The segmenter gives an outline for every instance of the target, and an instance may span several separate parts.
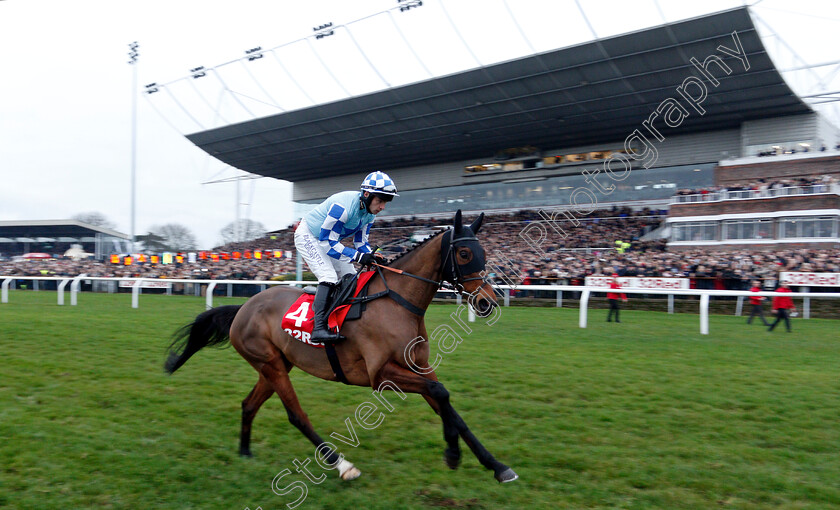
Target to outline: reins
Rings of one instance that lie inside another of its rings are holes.
[[[384,265],[379,264],[374,262],[370,265],[383,269],[390,271],[397,274],[411,277],[425,282],[430,283],[439,287],[443,284],[440,282],[416,275],[412,273],[407,272],[403,270]]]
[[[387,296],[412,313],[421,317],[425,316],[425,310],[415,305],[398,293],[389,287],[382,273],[382,268],[428,281],[436,285],[437,282],[404,272],[404,271],[374,263],[371,264],[377,267],[377,271],[384,284],[385,290],[379,292],[371,295],[359,297],[352,297],[346,301],[351,304],[364,303]],[[358,280],[358,274],[354,277],[353,281]]]
[[[368,300],[388,295],[399,304],[416,315],[423,316],[425,312],[408,301],[396,292],[389,288],[382,273],[383,269],[399,275],[406,276],[431,284],[439,289],[446,283],[450,283],[458,293],[462,294],[465,290],[463,283],[476,280],[486,281],[483,276],[464,278],[460,265],[456,262],[453,250],[459,242],[470,241],[478,241],[476,236],[463,236],[446,242],[447,246],[445,256],[443,246],[443,238],[441,249],[441,280],[437,281],[427,278],[399,269],[373,262],[371,265],[376,267],[378,272],[384,283],[386,290],[370,296]],[[451,239],[454,234],[451,229],[446,235]],[[477,259],[467,264],[467,266],[477,265]],[[447,278],[449,271],[452,282]],[[483,259],[480,264],[483,265]]]

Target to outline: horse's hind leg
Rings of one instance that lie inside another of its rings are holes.
[[[500,482],[508,482],[516,480],[518,476],[512,469],[499,461],[481,444],[451,405],[449,401],[449,393],[441,383],[437,381],[433,372],[425,377],[393,363],[388,363],[382,367],[374,381],[377,387],[388,380],[402,391],[421,394],[437,404],[432,406],[442,418],[444,429],[444,435],[448,444],[447,453],[447,463],[451,468],[453,461],[457,466],[457,459],[460,455],[457,449],[457,439],[453,440],[453,434],[459,434],[476,456],[480,463],[488,469],[493,470],[495,478]]]
[[[338,470],[340,477],[344,480],[352,480],[361,475],[360,471],[351,463],[326,446],[324,441],[315,431],[308,417],[301,407],[289,377],[288,371],[281,361],[275,358],[274,361],[263,364],[260,371],[262,377],[266,379],[282,400],[290,422],[304,434],[319,450],[326,463]]]
[[[267,380],[261,374],[255,386],[247,397],[242,401],[242,417],[239,452],[241,456],[252,457],[250,449],[251,426],[254,418],[262,404],[273,394],[274,390]]]

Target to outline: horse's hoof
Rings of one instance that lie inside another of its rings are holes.
[[[499,483],[506,483],[514,481],[520,477],[510,468],[508,468],[500,473],[496,473],[495,477]]]
[[[249,451],[240,451],[239,454],[241,457],[246,458],[252,458],[253,456],[251,452]]]
[[[340,476],[342,480],[347,481],[353,480],[359,477],[361,474],[360,470],[355,467],[351,467],[353,468],[348,469],[343,473]]]
[[[342,480],[349,481],[358,478],[361,474],[360,470],[358,469],[351,463],[342,457],[339,461],[336,467]]]
[[[453,470],[457,469],[459,466],[461,457],[460,452],[451,452],[448,448],[445,452],[444,459],[447,467]]]

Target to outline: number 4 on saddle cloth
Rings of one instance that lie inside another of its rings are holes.
[[[329,329],[340,329],[344,321],[358,319],[364,309],[365,302],[345,303],[349,297],[356,298],[365,296],[367,292],[366,286],[376,271],[367,271],[356,275],[346,275],[340,283],[338,289],[332,294],[337,297],[328,306],[331,310],[328,320]],[[321,348],[325,348],[323,344],[311,342],[311,337],[314,325],[312,304],[314,300],[314,294],[305,293],[298,298],[287,311],[282,320],[281,327],[294,338],[303,342]]]

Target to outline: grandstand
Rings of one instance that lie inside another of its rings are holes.
[[[130,236],[107,228],[92,225],[76,220],[31,220],[29,221],[0,221],[0,256],[5,257],[21,256],[32,252],[45,253],[56,258],[62,256],[75,245],[98,260],[103,259],[109,253],[127,253]]]
[[[250,173],[292,181],[294,200],[303,206],[314,204],[338,190],[355,188],[369,169],[387,170],[400,186],[401,198],[389,205],[386,214],[397,217],[442,215],[460,209],[473,212],[568,207],[576,190],[604,187],[610,191],[595,195],[600,206],[632,204],[636,208],[666,206],[677,189],[713,187],[720,162],[757,155],[777,147],[834,147],[840,139],[837,130],[790,90],[766,52],[747,8],[741,8],[565,48],[409,85],[187,135],[190,140],[216,158]],[[614,172],[625,161],[631,171],[618,178],[607,170],[598,175],[605,161],[611,161]]]
[[[832,250],[840,247],[840,131],[791,90],[768,55],[747,7],[743,7],[531,56],[353,98],[190,134],[188,139],[218,159],[251,173],[293,181],[293,199],[304,209],[340,189],[353,189],[369,169],[387,170],[400,186],[401,197],[390,204],[378,224],[398,222],[404,230],[388,230],[381,243],[399,251],[415,233],[460,209],[475,215],[482,210],[496,215],[499,223],[518,221],[542,221],[539,210],[577,210],[579,216],[606,218],[607,214],[580,214],[579,201],[602,211],[621,206],[646,215],[647,224],[616,217],[576,229],[574,217],[554,222],[572,234],[569,239],[547,245],[554,252],[585,248],[602,252],[613,250],[615,241],[631,242],[633,250],[663,245],[658,239],[668,238],[668,250]],[[535,255],[521,267],[530,273],[577,274],[594,269],[570,268]],[[669,212],[667,223],[660,224],[663,210]]]

